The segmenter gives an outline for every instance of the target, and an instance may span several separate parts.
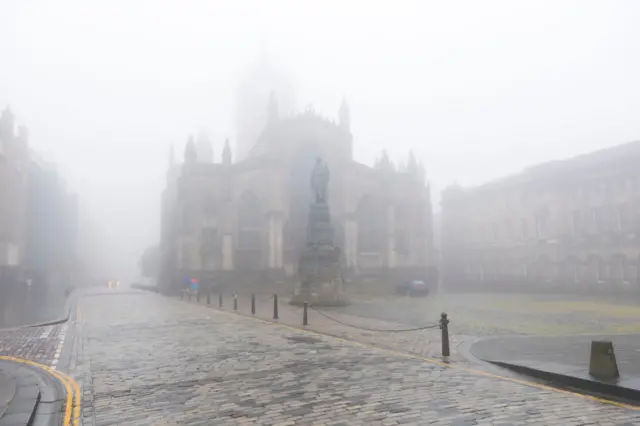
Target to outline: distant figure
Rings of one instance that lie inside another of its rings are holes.
[[[313,194],[315,198],[315,203],[326,203],[327,200],[328,184],[330,177],[330,173],[327,164],[323,162],[319,156],[313,169],[310,183]]]

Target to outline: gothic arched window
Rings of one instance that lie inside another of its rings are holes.
[[[365,195],[358,203],[356,214],[357,214],[358,236],[358,252],[363,253],[377,253],[379,250],[379,242],[380,228],[379,213],[374,198],[370,195]]]
[[[237,219],[238,227],[238,248],[243,249],[260,250],[261,246],[260,243],[262,219],[260,202],[253,192],[246,192],[242,194],[239,202]]]
[[[214,216],[216,215],[217,211],[217,203],[215,197],[212,195],[207,195],[204,197],[203,204],[203,210],[205,215],[209,217]]]

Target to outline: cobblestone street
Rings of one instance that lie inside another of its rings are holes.
[[[640,425],[640,412],[549,389],[540,385],[528,385],[467,370],[463,364],[447,365],[401,355],[328,336],[293,329],[149,293],[120,291],[80,298],[79,345],[76,376],[83,378],[83,406],[84,424],[178,425],[252,424],[273,425],[384,425],[407,424],[456,425],[498,425],[537,424],[544,425]]]

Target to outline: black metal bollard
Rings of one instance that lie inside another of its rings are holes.
[[[449,338],[448,327],[449,321],[447,317],[447,314],[443,312],[440,319],[440,327],[442,331],[442,356],[450,356],[450,351]]]
[[[279,320],[278,313],[278,298],[277,294],[274,294],[273,298],[274,302],[273,309],[273,319],[277,320],[278,318]]]
[[[211,304],[211,299],[210,295],[211,293],[209,290],[207,293],[206,303],[209,305]]]
[[[220,291],[218,297],[218,304],[219,308],[222,308],[223,306],[223,296],[222,291]]]
[[[201,291],[197,290],[196,295],[196,301],[199,302],[200,302],[200,292]]]
[[[303,326],[309,325],[308,324],[308,304],[305,300],[303,307]]]
[[[252,294],[251,297],[251,311],[252,315],[255,315],[256,310],[255,295],[256,294]]]
[[[238,299],[237,294],[234,294],[233,310],[236,311],[238,310]]]

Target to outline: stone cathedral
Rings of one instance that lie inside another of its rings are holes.
[[[272,91],[264,105],[263,128],[243,157],[234,161],[231,146],[227,140],[219,162],[212,161],[207,141],[200,137],[188,140],[184,152],[184,161],[177,165],[172,159],[167,175],[167,185],[162,194],[161,246],[163,267],[159,281],[162,291],[174,291],[190,280],[214,283],[234,292],[293,292],[299,258],[305,243],[309,208],[313,201],[308,179],[317,159],[322,157],[331,171],[328,195],[335,245],[341,249],[342,274],[351,291],[388,292],[403,279],[437,280],[432,230],[432,209],[429,186],[425,183],[424,170],[411,153],[406,165],[397,170],[385,154],[371,167],[354,160],[349,107],[344,100],[340,107],[337,122],[321,116],[310,107],[300,113],[279,116],[277,93]]]

